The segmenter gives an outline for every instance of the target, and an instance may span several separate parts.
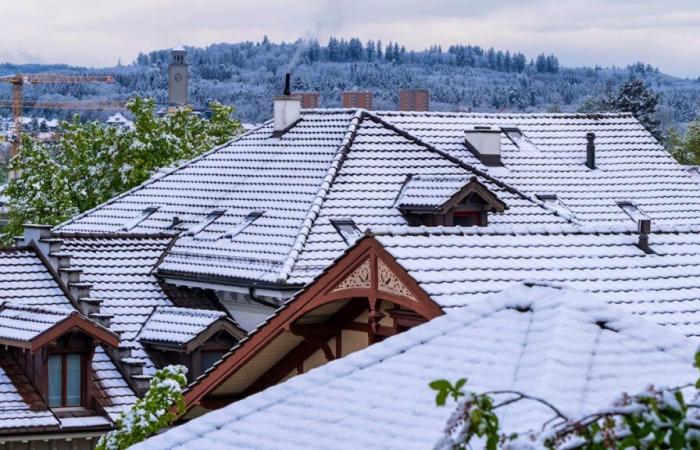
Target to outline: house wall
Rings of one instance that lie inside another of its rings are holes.
[[[72,438],[67,436],[55,439],[38,436],[23,436],[17,440],[7,441],[0,441],[0,450],[90,450],[96,447],[99,438],[98,436],[90,437],[82,437]]]

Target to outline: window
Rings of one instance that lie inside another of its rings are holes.
[[[231,230],[225,233],[222,237],[227,238],[231,238],[231,239],[241,232],[247,227],[264,214],[264,211],[255,211],[250,213],[239,223]]]
[[[347,244],[354,244],[356,240],[362,237],[362,233],[355,224],[353,220],[349,219],[334,219],[330,221]]]
[[[210,368],[223,357],[226,351],[202,351],[201,355],[202,355],[201,367],[202,373]]]
[[[516,128],[503,128],[503,131],[512,142],[517,146],[519,150],[526,152],[539,153],[539,149],[524,135],[520,129]]]
[[[121,227],[121,231],[130,231],[158,210],[158,206],[149,206],[142,211],[139,215],[130,220]]]
[[[618,201],[617,204],[630,218],[636,222],[643,219],[648,219],[648,216],[642,211],[639,208],[636,204],[630,201]]]
[[[208,214],[206,218],[204,219],[187,231],[186,236],[194,236],[202,231],[225,213],[225,210],[219,209],[220,210],[215,210]]]
[[[51,355],[48,359],[48,399],[50,407],[71,407],[80,406],[82,402],[82,356],[79,354],[62,354],[58,355]]]
[[[481,226],[481,213],[478,211],[455,211],[453,214],[453,225],[456,226],[468,227],[477,226]]]

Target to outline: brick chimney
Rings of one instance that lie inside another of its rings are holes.
[[[346,91],[342,93],[342,104],[344,108],[355,108],[372,109],[373,105],[373,94],[368,91]]]
[[[401,89],[399,92],[399,110],[404,111],[429,111],[430,97],[430,91],[423,89]]]
[[[319,107],[319,94],[315,92],[299,92],[292,94],[299,97],[300,97],[301,103],[301,109],[313,109]]]

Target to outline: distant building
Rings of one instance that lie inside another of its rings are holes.
[[[303,92],[299,93],[293,93],[301,98],[301,108],[306,109],[311,109],[319,107],[319,94],[315,92]]]
[[[344,108],[355,108],[372,109],[373,101],[373,94],[368,91],[347,91],[342,93],[342,103]]]
[[[116,112],[116,113],[110,116],[106,121],[106,123],[115,127],[123,131],[130,130],[134,130],[134,123],[130,120],[123,116],[120,112]]]
[[[423,89],[401,89],[399,92],[399,109],[402,111],[429,111],[430,97],[430,91]]]
[[[188,105],[188,66],[186,62],[186,50],[182,47],[176,47],[171,50],[171,61],[168,70],[168,104],[173,106],[184,105]]]

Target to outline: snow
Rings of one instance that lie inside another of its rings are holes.
[[[606,304],[605,299],[575,290],[542,284],[532,285],[519,284],[504,292],[474,301],[466,308],[456,308],[444,316],[316,369],[151,438],[134,448],[151,450],[176,448],[269,449],[280,447],[314,449],[338,448],[421,449],[430,448],[437,442],[455,404],[437,408],[429,382],[441,378],[468,378],[467,389],[477,392],[507,389],[546,399],[571,418],[610,406],[622,391],[639,392],[650,383],[674,386],[694,381],[696,371],[692,366],[694,345],[681,335]],[[498,410],[504,430],[525,431],[538,427],[552,416],[551,411],[534,402],[517,402]]]

